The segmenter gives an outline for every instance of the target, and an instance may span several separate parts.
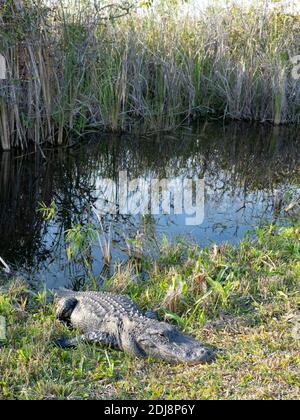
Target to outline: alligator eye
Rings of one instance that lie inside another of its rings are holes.
[[[160,340],[165,341],[165,342],[168,341],[168,337],[164,334],[166,333],[159,333],[155,335],[159,336]]]

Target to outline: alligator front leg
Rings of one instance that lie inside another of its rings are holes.
[[[119,348],[117,341],[114,337],[106,333],[96,332],[91,332],[69,339],[65,337],[61,338],[55,342],[56,346],[63,348],[72,348],[76,347],[81,343],[86,343],[97,344],[108,347],[112,347],[116,349],[120,349]]]

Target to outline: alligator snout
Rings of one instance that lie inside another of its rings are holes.
[[[164,323],[162,323],[154,330],[146,330],[141,338],[139,345],[141,346],[145,354],[153,357],[162,359],[170,363],[174,363],[192,365],[208,363],[213,361],[215,357],[215,353],[212,349],[205,346],[193,337],[183,334],[175,328]]]
[[[209,363],[213,361],[214,361],[216,355],[214,351],[211,349],[205,348],[201,348],[196,352],[191,354],[187,357],[188,361],[187,363],[191,365],[196,364],[194,365],[199,364]]]
[[[212,349],[202,346],[203,345],[190,337],[186,337],[187,343],[184,345],[175,346],[174,351],[174,358],[173,362],[177,363],[181,363],[189,365],[193,365],[209,363],[214,361],[216,354]],[[190,342],[193,341],[194,343]]]

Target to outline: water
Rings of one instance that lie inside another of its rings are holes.
[[[86,225],[95,221],[89,204],[99,206],[101,199],[99,190],[103,177],[118,181],[119,172],[126,170],[130,178],[171,178],[196,177],[205,179],[205,217],[202,225],[190,226],[185,225],[186,215],[163,215],[152,217],[107,216],[103,221],[103,227],[106,233],[100,236],[108,238],[109,225],[111,230],[112,261],[110,275],[116,263],[128,260],[128,247],[132,247],[130,240],[140,236],[145,243],[143,253],[159,252],[157,245],[164,234],[171,241],[180,236],[186,241],[193,241],[202,246],[225,242],[237,244],[246,233],[267,220],[275,219],[280,223],[286,223],[281,217],[283,213],[278,207],[279,197],[289,198],[299,185],[300,175],[299,170],[300,142],[293,129],[249,126],[245,124],[231,124],[227,126],[209,123],[198,127],[181,129],[175,134],[162,134],[145,137],[131,136],[93,136],[76,147],[57,150],[45,150],[45,157],[39,154],[24,156],[16,153],[0,153],[0,256],[32,282],[52,288],[63,286],[79,287],[86,275],[80,259],[76,263],[68,264],[66,256],[66,231],[76,224]],[[89,258],[94,274],[100,280],[105,270],[101,250],[95,242]],[[54,220],[46,222],[37,210],[41,201],[49,205],[55,201],[58,211]]]

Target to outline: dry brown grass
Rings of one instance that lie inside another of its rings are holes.
[[[133,126],[148,131],[173,128],[194,118],[211,116],[225,118],[253,120],[278,124],[299,122],[300,91],[298,82],[291,77],[292,64],[289,58],[299,53],[297,40],[300,33],[299,17],[274,13],[266,16],[257,10],[244,11],[234,7],[225,11],[215,10],[198,17],[184,16],[169,7],[160,12],[132,13],[115,21],[104,21],[90,8],[71,14],[59,7],[59,2],[50,8],[44,7],[42,1],[37,2],[18,0],[1,0],[0,30],[1,38],[0,47],[6,59],[9,79],[0,82],[0,128],[1,148],[8,149],[15,146],[26,148],[32,142],[36,148],[46,143],[61,144],[71,135],[79,135],[100,128],[115,131],[132,130]]]

